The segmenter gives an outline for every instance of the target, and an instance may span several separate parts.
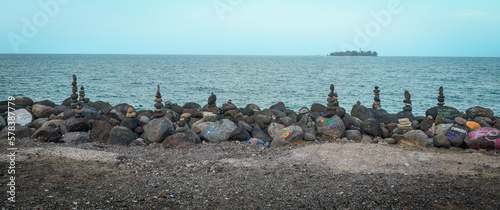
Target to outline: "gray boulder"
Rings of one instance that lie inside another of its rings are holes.
[[[490,119],[493,119],[494,113],[491,109],[478,106],[474,106],[476,107],[472,107],[466,110],[466,114],[472,119],[476,118],[477,117],[486,117]]]
[[[361,140],[362,138],[361,132],[357,130],[347,130],[346,132],[345,130],[345,135],[348,140],[352,140],[357,141]]]
[[[32,108],[32,112],[35,117],[40,118],[49,118],[57,112],[52,108],[53,107],[41,105],[39,104],[35,104]]]
[[[4,127],[0,132],[0,139],[6,139],[8,136],[8,132],[12,132],[16,138],[17,139],[27,138],[31,137],[34,132],[31,128],[17,124],[15,124],[14,129],[14,131],[9,131],[9,126]]]
[[[411,146],[418,146],[425,147],[429,146],[431,142],[428,137],[426,133],[420,130],[413,130],[406,132],[401,140],[397,142],[399,143]]]
[[[435,126],[435,130],[434,134],[436,135],[443,134],[445,135],[448,131],[453,125],[454,124],[440,124]]]
[[[313,127],[307,127],[303,129],[304,133],[304,140],[308,141],[312,141],[316,140],[317,133],[316,130],[317,130],[316,126],[311,126]]]
[[[253,138],[259,139],[265,142],[271,142],[272,140],[272,138],[267,134],[263,131],[262,130],[259,125],[255,125],[252,129],[251,134]]]
[[[199,139],[198,135],[191,131],[192,132],[183,132],[177,133],[166,138],[161,144],[165,147],[169,147],[180,148],[192,146],[196,145],[199,140]]]
[[[238,127],[237,129],[232,132],[230,138],[231,140],[242,141],[246,141],[252,138],[249,132],[243,127]]]
[[[380,122],[376,119],[372,118],[366,120],[361,123],[361,130],[365,133],[374,136],[380,136],[381,134]]]
[[[138,138],[136,133],[135,133],[131,130],[130,129],[123,126],[118,126],[113,128],[112,128],[110,132],[110,135],[107,141],[107,144],[118,145],[128,146],[131,142]]]
[[[92,141],[94,142],[107,143],[108,140],[110,136],[111,129],[113,129],[113,127],[108,121],[104,120],[97,120],[93,122],[92,127],[90,131],[90,136]]]
[[[281,132],[285,127],[284,125],[276,123],[271,123],[268,127],[267,132],[268,130],[267,134],[268,133],[270,137],[274,139],[276,136],[281,134]]]
[[[432,139],[434,139],[433,143],[435,147],[450,147],[451,145],[450,141],[449,140],[445,135],[445,134],[442,133],[437,135]]]
[[[302,143],[304,140],[304,134],[302,130],[299,126],[291,126],[284,128],[280,134],[273,138],[273,140],[270,145],[271,146],[282,146],[292,144]]]
[[[88,118],[83,117],[77,118],[73,117],[71,118],[66,120],[65,124],[68,131],[69,132],[86,132],[90,129],[90,125],[87,119]]]
[[[332,118],[328,118],[320,117],[316,118],[315,122],[316,124],[318,135],[327,136],[333,138],[341,138],[345,132],[345,128],[344,124],[342,120],[339,116],[333,116]]]
[[[132,130],[133,130],[138,126],[138,122],[139,122],[138,118],[135,117],[131,118],[126,118],[128,117],[125,118],[121,121],[120,126],[123,126],[128,128]]]
[[[204,128],[201,134],[202,137],[210,142],[214,142],[216,143],[229,140],[231,135],[238,127],[237,125],[230,120],[226,119],[222,119],[222,120],[218,122],[208,126]]]
[[[5,118],[4,118],[0,116],[0,130],[7,126],[7,122],[6,122]]]
[[[62,139],[63,142],[68,143],[78,144],[81,143],[86,143],[91,142],[89,134],[86,132],[67,132]]]
[[[371,118],[375,118],[374,117],[370,110],[364,106],[362,105],[355,104],[351,110],[351,116],[359,119],[362,121],[364,121]]]
[[[54,128],[50,127],[45,127],[37,130],[36,132],[29,138],[34,139],[40,142],[59,142],[61,136]]]
[[[37,130],[42,127],[44,123],[48,122],[50,120],[47,118],[39,118],[35,120],[33,120],[30,124],[29,122],[28,127],[31,127],[36,129]]]
[[[143,127],[145,136],[149,142],[158,142],[158,143],[162,141],[168,136],[173,134],[174,132],[174,127],[172,122],[167,118],[163,117],[164,118],[158,118],[154,119],[148,123],[148,124]]]

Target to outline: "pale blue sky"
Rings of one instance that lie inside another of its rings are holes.
[[[500,57],[500,1],[460,1],[444,0],[438,1],[424,0],[420,1],[392,0],[374,1],[302,0],[169,0],[130,1],[106,0],[38,0],[28,1],[0,0],[0,53],[93,53],[116,54],[224,54],[247,55],[324,55],[330,52],[342,50],[347,46],[352,49],[375,50],[382,56],[489,56]],[[43,6],[44,1],[50,3],[48,7]]]

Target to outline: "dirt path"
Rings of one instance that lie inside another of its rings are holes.
[[[455,151],[354,143],[314,143],[275,148],[264,148],[237,143],[205,144],[185,149],[166,149],[153,145],[146,147],[127,147],[103,145],[94,143],[78,145],[36,143],[28,140],[19,140],[17,145],[19,153],[16,158],[16,203],[9,203],[5,192],[0,196],[2,206],[9,208],[56,208],[60,209],[127,208],[250,208],[311,208],[315,209],[354,208],[460,208],[493,209],[500,205],[500,154],[492,152],[472,153],[462,151]],[[10,176],[6,172],[9,162],[6,149],[2,149],[0,159],[1,174],[0,179],[4,187]],[[7,148],[5,141],[0,140],[1,148]]]

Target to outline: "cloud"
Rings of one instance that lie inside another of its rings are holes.
[[[457,11],[453,14],[451,16],[458,19],[473,19],[484,18],[492,16],[492,14],[490,13],[475,9],[467,9],[463,10],[459,10]]]

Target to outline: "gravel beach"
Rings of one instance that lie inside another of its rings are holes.
[[[39,143],[26,139],[17,141],[16,172],[16,203],[8,202],[5,187],[1,195],[2,205],[7,209],[126,209],[130,208],[149,209],[157,208],[176,209],[248,209],[342,209],[346,208],[363,209],[369,208],[426,209],[496,209],[500,204],[500,156],[498,151],[484,151],[412,147],[397,145],[327,142],[316,141],[304,144],[267,148],[235,142],[229,142],[202,144],[183,149],[165,148],[157,144],[141,147],[128,147],[96,143],[74,144]],[[9,181],[7,150],[2,150],[0,161],[1,172],[0,179],[3,184]],[[7,141],[0,140],[1,148],[7,148]]]

